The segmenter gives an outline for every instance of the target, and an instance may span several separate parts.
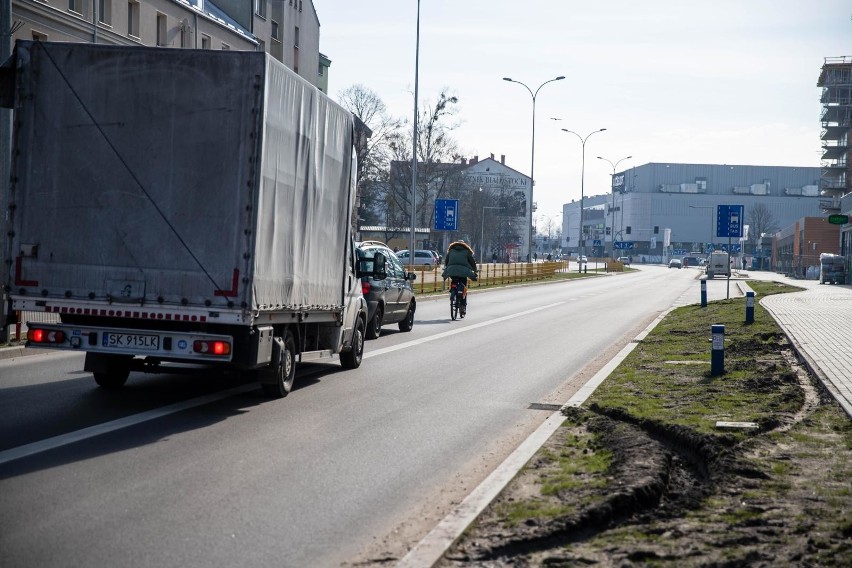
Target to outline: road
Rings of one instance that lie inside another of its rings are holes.
[[[133,374],[125,389],[110,392],[95,387],[78,354],[56,353],[0,361],[0,560],[1,566],[340,566],[401,556],[444,516],[552,412],[552,405],[563,402],[656,315],[670,306],[699,300],[698,271],[645,266],[635,273],[472,293],[467,319],[451,322],[446,300],[420,299],[413,332],[401,333],[392,328],[367,345],[362,367],[345,373],[338,365],[303,365],[289,398],[267,401],[255,385],[229,376],[166,376]],[[726,296],[724,280],[707,283],[712,298]]]

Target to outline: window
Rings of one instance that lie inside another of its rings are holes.
[[[128,35],[138,38],[139,36],[139,28],[140,6],[139,2],[133,1],[128,3],[128,22],[127,20],[128,27],[127,31]]]
[[[256,14],[260,17],[266,19],[267,15],[267,4],[266,0],[255,0],[255,6]]]
[[[202,34],[201,41],[201,48],[204,49],[211,49],[211,39],[210,35]]]
[[[299,28],[300,27],[296,26],[294,32],[294,37],[293,60],[293,68],[294,72],[299,73]]]
[[[702,178],[700,177],[695,179],[695,183],[699,191],[706,191],[707,189],[707,182],[706,178]]]
[[[224,50],[229,50],[231,49],[230,45],[223,42],[222,45],[221,49]]]
[[[156,46],[167,46],[167,17],[165,14],[157,13],[156,18]]]
[[[631,226],[627,226],[626,229],[626,234],[631,234]]]
[[[272,19],[271,24],[271,38],[277,41],[280,41],[280,28],[279,23]]]
[[[654,234],[659,234],[659,226],[654,226]]]
[[[105,25],[111,25],[111,6],[112,4],[110,0],[98,0],[98,22]]]
[[[32,40],[35,41],[48,41],[48,37],[47,34],[41,33],[34,30],[32,32]]]
[[[83,0],[68,0],[68,10],[74,12],[78,14],[83,14]]]

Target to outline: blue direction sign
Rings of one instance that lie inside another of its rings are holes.
[[[744,205],[717,205],[717,237],[739,238],[743,237]]]
[[[438,199],[435,201],[434,226],[434,230],[445,230],[454,231],[458,229],[458,221],[459,199]]]
[[[622,250],[626,250],[633,249],[634,247],[634,242],[630,241],[615,241],[614,245],[616,249]]]

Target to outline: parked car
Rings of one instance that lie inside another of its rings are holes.
[[[431,251],[435,258],[435,266],[439,268],[440,268],[443,262],[443,258],[441,254],[439,252],[435,250],[431,250]]]
[[[617,259],[618,261],[619,262],[626,266],[628,266],[631,264],[630,259],[630,257],[622,256]]]
[[[685,256],[682,260],[682,267],[697,267],[701,265],[701,258],[694,256]]]
[[[365,276],[361,278],[363,296],[368,304],[368,321],[365,335],[367,339],[374,339],[380,335],[383,325],[397,323],[400,331],[407,332],[412,330],[416,308],[416,299],[412,282],[417,278],[415,273],[405,271],[401,261],[386,244],[379,241],[365,241],[356,244],[360,272],[371,273],[378,254],[385,266],[384,277]]]
[[[587,256],[585,255],[581,255],[577,257],[577,262],[581,264],[587,263],[588,261]]]
[[[415,251],[413,262],[411,260],[409,250],[401,250],[396,253],[397,258],[405,265],[421,265],[430,268],[437,266],[435,257],[431,250],[422,250],[419,249]]]
[[[676,258],[672,258],[669,262],[668,268],[674,268],[681,269],[683,265],[681,260]]]

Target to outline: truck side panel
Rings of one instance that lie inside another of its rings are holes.
[[[254,290],[255,306],[262,311],[280,306],[293,309],[307,307],[340,309],[344,303],[344,284],[355,187],[350,178],[352,155],[352,114],[340,107],[272,57],[267,59],[261,180],[259,189],[257,243],[254,256]]]

